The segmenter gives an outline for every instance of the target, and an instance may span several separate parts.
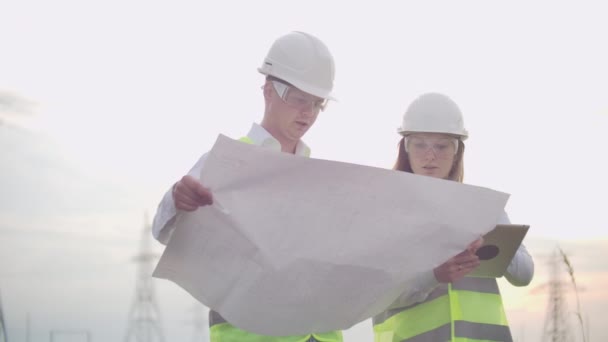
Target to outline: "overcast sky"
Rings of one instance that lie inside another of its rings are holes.
[[[10,341],[26,341],[26,315],[30,315],[30,341],[45,341],[53,329],[93,331],[95,341],[122,339],[135,289],[135,262],[146,213],[151,218],[164,191],[193,165],[220,133],[237,138],[246,133],[252,122],[262,119],[262,77],[256,70],[275,38],[294,29],[315,34],[327,44],[336,59],[335,93],[340,102],[331,103],[305,138],[315,157],[389,168],[396,157],[397,129],[408,103],[423,92],[436,91],[450,95],[462,108],[468,131],[465,182],[512,194],[506,208],[513,222],[532,225],[526,243],[536,259],[538,274],[531,286],[519,290],[500,282],[515,337],[537,342],[545,318],[547,293],[541,289],[529,293],[546,281],[546,258],[558,243],[571,255],[582,289],[581,299],[593,341],[608,339],[608,331],[599,316],[608,304],[608,235],[604,218],[608,163],[604,157],[608,127],[606,7],[601,1],[457,1],[370,1],[293,3],[284,1],[60,1],[10,0],[0,3],[0,293]],[[156,281],[167,340],[191,339],[196,303],[179,288],[165,281]],[[348,341],[369,341],[372,336],[368,321],[347,332]],[[162,246],[153,242],[154,251],[162,253]]]

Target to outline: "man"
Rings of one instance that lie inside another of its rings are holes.
[[[282,152],[305,156],[310,156],[310,149],[301,139],[315,122],[320,111],[324,110],[328,100],[333,99],[331,95],[335,71],[333,57],[324,43],[312,35],[301,32],[292,32],[277,39],[272,46],[258,71],[266,76],[265,84],[262,88],[265,102],[264,116],[260,125],[254,123],[249,132],[241,141]],[[204,166],[207,155],[201,157],[188,174],[182,177],[165,195],[160,204],[153,223],[153,234],[160,242],[166,244],[171,235],[176,217],[180,211],[193,211],[201,206],[212,205],[214,196],[199,180],[200,173]],[[217,312],[210,311],[210,333],[212,342],[230,342],[234,341],[255,342],[297,342],[320,341],[335,342],[342,341],[342,334],[338,331],[307,335],[275,337],[259,335],[242,330],[225,321]]]

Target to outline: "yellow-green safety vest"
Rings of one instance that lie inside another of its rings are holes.
[[[425,301],[406,307],[388,310],[378,315],[373,318],[375,342],[394,342],[398,341],[417,342],[442,342],[446,341],[459,342],[512,341],[512,337],[510,332],[497,282],[494,278],[482,278],[466,277],[456,282],[441,285],[430,293]]]
[[[323,333],[318,333],[305,335],[289,336],[266,336],[253,333],[240,329],[229,323],[216,312],[211,310],[209,314],[210,336],[210,341],[213,342],[309,342],[313,341],[328,342],[342,342],[342,335],[341,331],[335,331]]]
[[[305,335],[291,336],[265,336],[245,331],[236,327],[229,323],[215,311],[211,310],[209,314],[210,338],[210,342],[308,342],[312,341],[327,342],[342,342],[342,335],[341,331],[335,331],[323,333],[317,333]],[[255,143],[248,137],[243,137],[238,140],[250,144]],[[308,149],[306,154],[309,155]]]

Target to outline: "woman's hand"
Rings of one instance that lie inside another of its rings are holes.
[[[479,257],[475,254],[478,248],[482,246],[483,242],[483,238],[479,238],[472,243],[462,252],[451,258],[447,261],[434,269],[434,275],[438,282],[443,283],[450,283],[459,280],[479,266],[480,262]]]

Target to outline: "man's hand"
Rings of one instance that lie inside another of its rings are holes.
[[[209,189],[205,188],[197,179],[189,175],[186,175],[173,185],[172,194],[176,209],[186,211],[195,211],[199,206],[211,205],[213,202],[212,194]]]

